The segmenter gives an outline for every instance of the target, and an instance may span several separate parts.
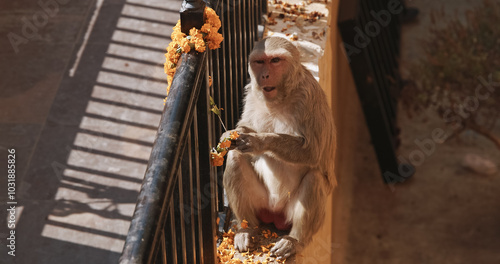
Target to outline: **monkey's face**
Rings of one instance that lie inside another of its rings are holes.
[[[283,91],[283,81],[286,75],[289,71],[289,65],[288,58],[282,54],[266,55],[268,54],[262,54],[258,56],[252,56],[250,63],[251,73],[252,77],[257,85],[257,88],[262,91],[263,95],[265,96],[266,100],[272,101],[276,99]]]

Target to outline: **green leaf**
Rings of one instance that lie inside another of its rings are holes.
[[[210,109],[212,110],[211,111],[217,115],[221,116],[220,115],[220,112],[218,108],[214,107]]]

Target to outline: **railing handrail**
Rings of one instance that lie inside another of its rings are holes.
[[[162,224],[165,218],[168,202],[172,197],[178,174],[179,162],[187,135],[187,130],[192,121],[196,104],[202,85],[196,85],[204,75],[205,71],[207,54],[194,51],[182,55],[182,62],[178,67],[173,80],[169,95],[164,108],[158,130],[136,206],[133,219],[130,226],[120,261],[121,264],[136,263],[150,263],[153,251],[151,247],[158,241]]]

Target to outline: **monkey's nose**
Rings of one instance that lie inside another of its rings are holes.
[[[268,79],[269,78],[269,74],[265,75],[262,75],[263,80],[264,79]]]

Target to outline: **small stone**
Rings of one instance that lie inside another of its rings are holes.
[[[480,174],[487,175],[492,175],[496,173],[497,173],[498,169],[497,165],[492,161],[490,159],[484,158],[478,155],[469,153],[465,155],[462,161],[462,166],[470,170]]]

